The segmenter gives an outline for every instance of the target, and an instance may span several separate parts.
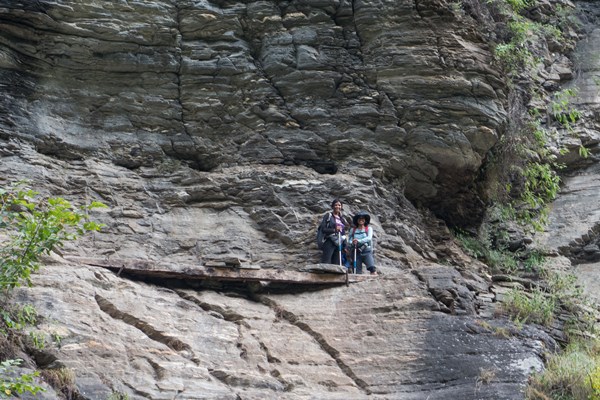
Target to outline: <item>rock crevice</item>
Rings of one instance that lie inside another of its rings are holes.
[[[298,316],[284,308],[275,301],[264,295],[257,295],[256,300],[269,307],[275,312],[277,316],[284,319],[288,322],[310,335],[331,358],[335,360],[340,369],[359,387],[368,395],[372,394],[372,393],[367,382],[360,378],[352,371],[351,367],[346,364],[340,355],[340,352],[328,343],[327,339],[321,334],[310,327],[310,325],[302,321]]]
[[[97,294],[95,297],[97,303],[101,310],[113,318],[120,320],[138,329],[148,336],[149,338],[165,345],[175,351],[180,352],[191,352],[191,346],[176,338],[166,334],[154,328],[151,324],[128,313],[121,311],[113,304],[108,300]],[[193,359],[193,354],[188,355]]]

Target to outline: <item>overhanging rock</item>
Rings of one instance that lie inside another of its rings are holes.
[[[174,279],[190,281],[229,281],[275,283],[301,285],[333,285],[355,283],[373,278],[368,275],[347,274],[344,268],[336,265],[324,264],[314,264],[306,265],[296,270],[292,270],[280,268],[264,268],[254,265],[244,265],[234,260],[208,261],[200,265],[195,265],[135,259],[111,259],[76,257],[71,256],[64,258],[77,264],[93,266],[109,269],[120,274],[124,273],[136,277]]]

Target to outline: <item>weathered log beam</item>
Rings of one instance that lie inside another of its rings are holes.
[[[251,282],[266,282],[296,284],[341,284],[354,283],[370,279],[368,275],[343,274],[339,268],[321,272],[300,271],[270,268],[215,267],[214,266],[194,265],[161,262],[159,263],[147,260],[111,259],[76,257],[68,256],[64,259],[80,264],[99,267],[112,270],[120,274],[125,273],[130,275],[157,278],[192,280],[234,281]]]

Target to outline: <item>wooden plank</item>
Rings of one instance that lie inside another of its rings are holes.
[[[339,284],[354,283],[370,279],[370,275],[359,275],[339,273],[319,273],[270,268],[252,269],[227,267],[222,268],[200,265],[188,265],[176,263],[158,263],[147,260],[86,258],[80,257],[66,256],[65,259],[80,264],[99,267],[109,269],[118,273],[126,273],[131,275],[162,278],[189,280],[243,281],[252,282],[257,282],[261,281],[270,282],[296,284]]]

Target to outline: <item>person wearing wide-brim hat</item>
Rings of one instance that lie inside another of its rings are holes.
[[[362,264],[364,263],[372,275],[377,275],[373,254],[373,230],[370,226],[370,215],[365,211],[360,211],[353,216],[354,228],[349,231],[349,241],[352,247],[352,251],[356,254],[356,269],[355,273],[362,274]]]
[[[367,226],[370,224],[370,215],[365,211],[359,211],[358,213],[353,216],[353,223],[356,228],[358,225],[358,221],[359,217],[363,217],[364,219],[364,225]]]

